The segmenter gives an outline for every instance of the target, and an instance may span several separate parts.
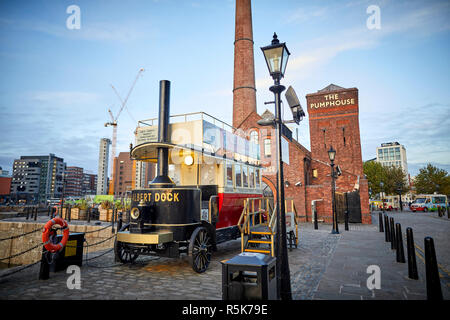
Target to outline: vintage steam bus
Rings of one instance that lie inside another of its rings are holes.
[[[218,244],[241,236],[238,223],[242,213],[245,199],[262,197],[260,157],[258,145],[236,134],[234,129],[223,122],[205,113],[194,113],[169,117],[170,81],[161,81],[159,118],[140,121],[136,133],[135,147],[131,146],[131,159],[157,163],[157,176],[147,187],[133,190],[131,196],[130,223],[126,225],[118,232],[115,247],[115,259],[125,263],[134,261],[139,255],[156,255],[176,258],[184,254],[189,256],[193,269],[197,272],[204,272],[208,267],[212,253]]]

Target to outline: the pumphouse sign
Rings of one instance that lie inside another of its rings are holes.
[[[355,105],[355,98],[353,97],[348,97],[345,93],[341,94],[337,93],[333,93],[331,94],[323,95],[324,101],[311,103],[310,108],[314,109],[332,107],[336,106]]]
[[[313,118],[318,116],[318,114],[335,114],[353,112],[358,112],[358,90],[355,88],[346,89],[335,85],[331,85],[326,88],[314,94],[308,94],[307,97],[308,112]]]

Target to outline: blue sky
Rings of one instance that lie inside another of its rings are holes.
[[[110,84],[115,86],[121,96],[125,97],[140,67],[146,70],[139,79],[119,119],[117,152],[128,151],[129,142],[135,142],[133,133],[137,120],[156,117],[158,108],[158,86],[161,79],[171,80],[171,113],[176,114],[198,111],[204,111],[231,124],[233,74],[234,0],[171,0],[109,1],[92,0],[12,1],[0,0],[0,166],[10,171],[13,160],[21,156],[52,153],[64,158],[68,165],[80,166],[92,172],[97,173],[99,139],[112,136],[112,129],[103,125],[109,120],[108,107],[116,114],[121,105]],[[254,0],[252,4],[258,113],[267,109],[263,102],[273,99],[268,89],[271,83],[260,47],[270,44],[273,32],[277,32],[280,40],[286,42],[291,54],[283,84],[293,86],[306,109],[305,96],[333,83],[343,87],[358,87],[360,102],[360,124],[363,160],[375,157],[375,148],[384,142],[397,141],[405,145],[410,173],[415,174],[421,165],[431,162],[450,171],[450,1],[346,1]],[[81,25],[79,31],[66,28],[67,7],[74,4],[80,7]],[[371,5],[380,6],[381,28],[369,30],[365,24],[370,15],[365,10]],[[307,116],[299,127],[299,141],[309,149],[309,129]],[[285,118],[291,117],[286,109]]]

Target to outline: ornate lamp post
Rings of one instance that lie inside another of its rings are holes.
[[[382,209],[383,213],[385,213],[384,206],[384,193],[383,195],[384,189],[383,191],[384,183],[382,182],[380,182],[381,194],[382,205]]]
[[[336,150],[331,146],[329,150],[328,149],[328,154],[330,162],[331,169],[332,187],[332,211],[333,225],[332,234],[339,234],[338,224],[337,219],[337,214],[335,204],[335,181],[336,175],[334,169],[334,163],[336,152]]]
[[[285,213],[284,183],[281,144],[282,123],[281,106],[281,100],[280,95],[285,89],[284,85],[280,85],[280,79],[283,78],[287,63],[290,54],[285,44],[278,41],[276,33],[274,33],[271,45],[260,48],[263,52],[270,74],[274,81],[274,85],[270,87],[270,91],[274,93],[275,101],[275,119],[274,119],[276,130],[276,156],[278,169],[277,182],[277,207],[276,215],[277,221],[276,248],[278,289],[279,295],[282,300],[292,300],[291,294],[290,273],[288,261]]]

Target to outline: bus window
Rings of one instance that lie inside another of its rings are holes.
[[[254,172],[255,168],[253,167],[249,167],[249,186],[250,188],[254,188],[255,186],[255,176]]]
[[[227,162],[226,165],[226,185],[232,187],[233,185],[233,167],[231,162]]]
[[[260,169],[255,168],[255,172],[256,184],[256,188],[260,188]]]
[[[177,184],[180,184],[180,173],[179,175],[180,169],[178,165],[178,169],[175,164],[169,164],[168,174],[171,179]]]
[[[242,180],[241,169],[241,165],[237,164],[235,164],[235,186],[237,187],[241,187],[242,185]]]
[[[248,167],[244,165],[243,168],[242,177],[243,175],[243,187],[248,188]]]

